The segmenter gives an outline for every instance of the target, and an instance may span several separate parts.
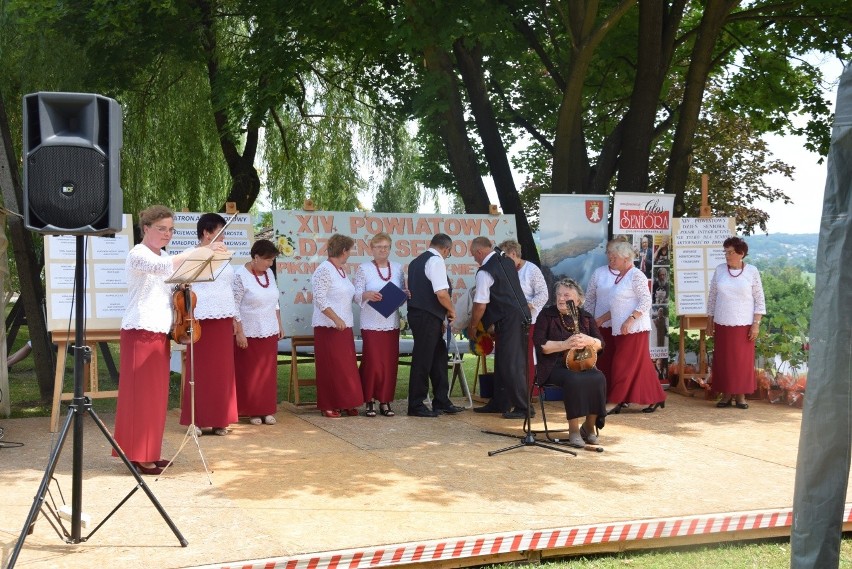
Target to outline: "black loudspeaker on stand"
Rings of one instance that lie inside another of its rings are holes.
[[[116,222],[109,211],[113,194],[119,193],[116,176],[116,186],[104,186],[101,176],[82,171],[81,165],[61,161],[74,153],[66,155],[61,149],[66,146],[49,144],[52,139],[59,138],[79,145],[68,148],[96,147],[92,138],[97,133],[97,147],[115,149],[115,165],[120,141],[109,140],[117,131],[120,137],[121,112],[116,101],[95,95],[64,93],[38,93],[24,97],[24,117],[29,121],[37,120],[28,110],[39,109],[38,124],[25,123],[24,145],[26,156],[24,163],[25,203],[49,203],[44,215],[30,215],[25,222],[30,229],[49,234],[76,234],[75,300],[75,340],[74,393],[68,414],[49,458],[45,472],[20,536],[10,556],[7,569],[14,567],[27,535],[32,533],[37,516],[45,504],[49,484],[53,477],[64,444],[73,427],[71,534],[59,522],[65,541],[76,544],[87,541],[137,490],[142,489],[184,548],[188,543],[119,446],[103,422],[92,408],[90,399],[84,396],[83,380],[85,345],[85,253],[84,234],[113,232],[121,227],[120,216]],[[138,483],[104,518],[86,537],[82,535],[82,503],[84,419],[88,414]],[[80,126],[82,117],[96,125],[103,117],[93,118],[94,108],[105,106],[110,109],[106,115],[119,122],[106,131],[102,129],[87,130]],[[41,171],[50,173],[49,180],[27,174],[35,156]],[[81,208],[95,202],[97,207],[85,213],[67,212],[66,208],[72,203]],[[35,131],[47,148],[32,145]],[[89,163],[84,168],[98,168],[97,164]],[[87,196],[100,195],[99,199],[89,200]],[[44,149],[59,150],[42,155]]]

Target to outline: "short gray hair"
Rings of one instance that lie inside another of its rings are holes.
[[[620,258],[634,258],[634,251],[632,245],[624,241],[618,241],[611,244],[609,248],[609,252]]]
[[[578,306],[582,306],[584,302],[585,298],[584,292],[580,284],[576,280],[569,278],[564,278],[559,280],[554,283],[554,293],[555,295],[560,287],[569,289],[573,289],[577,294],[579,301]]]

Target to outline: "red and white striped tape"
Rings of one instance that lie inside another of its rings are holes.
[[[374,547],[315,553],[234,563],[205,565],[194,569],[369,569],[416,563],[432,562],[537,550],[574,547],[595,544],[717,534],[774,528],[792,527],[792,508],[720,514],[714,514],[595,524],[544,530],[530,530]],[[852,522],[852,504],[846,504],[844,511],[844,522]]]

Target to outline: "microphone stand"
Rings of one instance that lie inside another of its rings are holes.
[[[487,430],[482,430],[483,433],[517,439],[517,443],[507,447],[487,452],[489,457],[494,455],[524,447],[531,446],[543,448],[577,456],[576,452],[568,449],[551,445],[537,440],[536,433],[531,429],[532,388],[530,388],[528,344],[529,340],[529,332],[532,320],[526,300],[521,292],[512,285],[501,258],[498,262],[504,277],[512,290],[516,303],[523,317],[521,343],[524,365],[525,386],[527,390],[527,401],[526,414],[523,426],[523,432],[521,436]],[[497,246],[493,249],[499,257],[505,257],[505,253]]]

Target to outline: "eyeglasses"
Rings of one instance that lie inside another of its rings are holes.
[[[175,227],[159,226],[151,226],[159,232],[163,234],[172,233],[175,231]]]
[[[372,249],[379,250],[389,250],[391,246],[387,245],[374,245],[373,244]]]

